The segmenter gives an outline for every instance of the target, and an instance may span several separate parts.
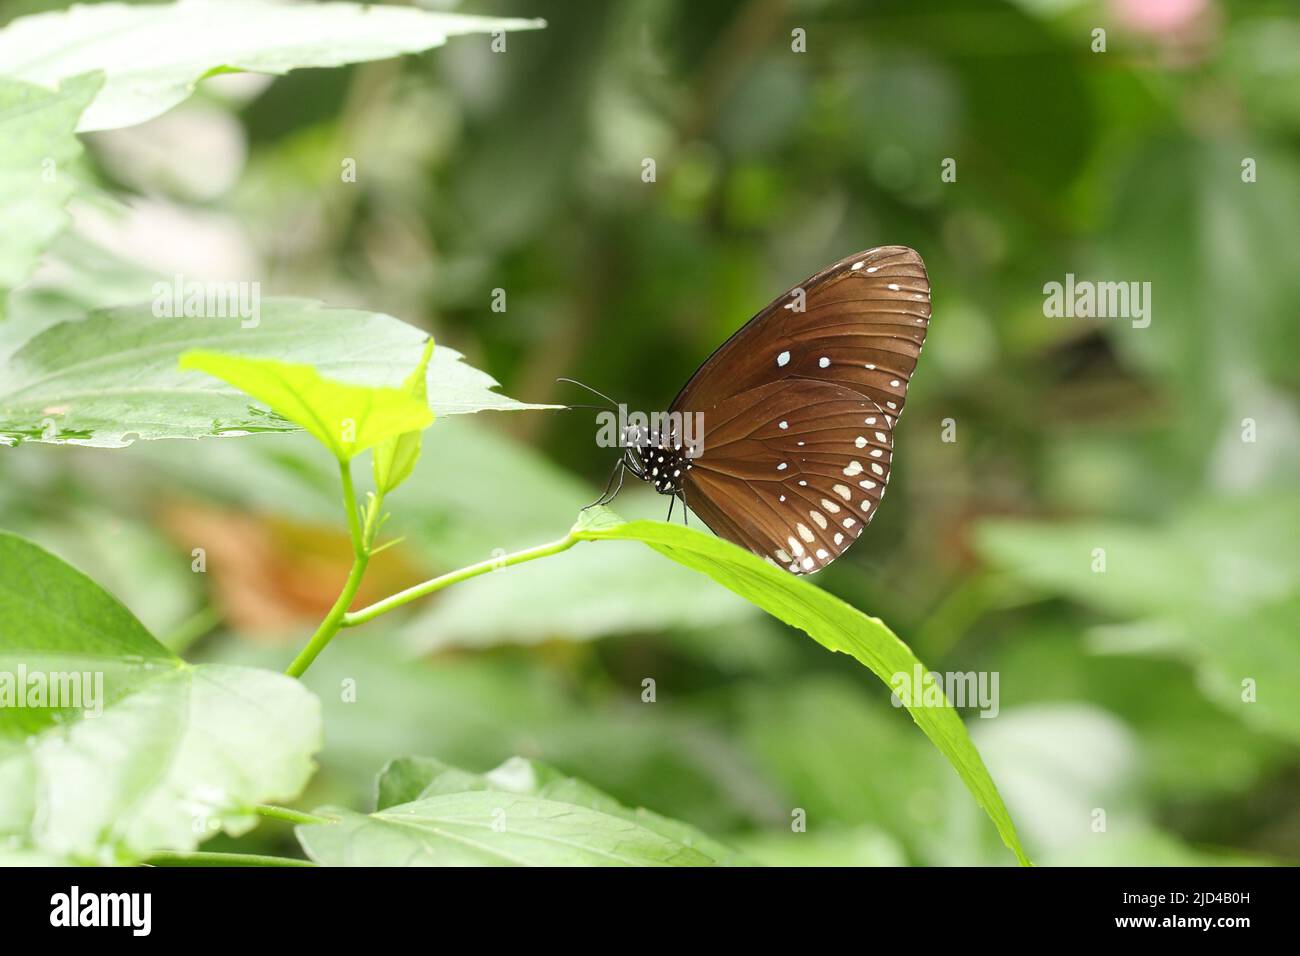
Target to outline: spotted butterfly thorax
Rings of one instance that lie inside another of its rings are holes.
[[[720,346],[688,381],[669,407],[668,421],[697,413],[704,430],[697,447],[685,447],[677,428],[629,430],[617,471],[621,486],[622,468],[651,483],[659,493],[680,499],[717,534],[798,575],[819,570],[844,553],[873,518],[889,480],[895,427],[923,344],[931,313],[929,280],[922,259],[913,249],[884,245],[839,260],[769,304]]]

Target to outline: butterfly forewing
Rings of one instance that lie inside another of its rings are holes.
[[[920,256],[907,247],[889,246],[846,257],[769,305],[718,349],[687,384],[672,405],[674,411],[703,413],[703,448],[685,482],[686,502],[713,531],[798,574],[821,569],[845,551],[874,515],[890,475],[894,424],[901,413],[930,318],[929,282]]]
[[[893,420],[900,414],[930,320],[930,289],[923,261],[913,249],[886,245],[844,258],[773,301],[715,351],[683,388],[670,408],[679,411],[703,411],[732,396],[780,379],[803,378],[837,383],[867,395]]]

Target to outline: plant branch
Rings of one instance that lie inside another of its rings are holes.
[[[359,521],[359,511],[354,489],[350,465],[350,461],[340,462],[340,471],[345,509],[348,516],[350,534],[353,545],[354,556],[361,557],[364,550],[362,536],[362,531]]]
[[[255,808],[258,815],[263,817],[282,820],[297,824],[321,824],[338,822],[332,818],[274,805],[260,805]]]
[[[479,575],[555,554],[568,550],[580,540],[571,534],[554,542],[484,561],[447,573],[406,589],[360,610],[342,615],[342,627],[357,626],[443,588]]]
[[[201,851],[184,852],[178,851],[158,851],[150,856],[144,863],[153,866],[242,866],[265,867],[312,867],[317,864],[307,860],[263,855]]]
[[[354,600],[372,553],[372,546],[383,503],[383,494],[377,492],[370,497],[363,526],[358,517],[358,508],[349,463],[343,462],[340,467],[345,508],[348,512],[354,548],[354,561],[341,593],[308,643],[285,671],[289,676],[300,677],[339,630],[348,608]]]

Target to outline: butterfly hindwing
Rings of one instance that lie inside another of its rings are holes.
[[[808,573],[826,566],[847,549],[874,515],[888,480],[893,446],[890,418],[868,397],[838,384],[801,379],[784,379],[737,395],[704,412],[703,452],[695,461],[686,483],[686,500],[698,516],[717,533],[795,573]]]

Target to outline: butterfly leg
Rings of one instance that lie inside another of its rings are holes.
[[[621,491],[625,462],[620,458],[611,474],[604,491],[596,500],[583,507],[583,511],[595,506],[607,504]],[[617,486],[615,487],[615,478],[617,478]]]
[[[673,507],[676,501],[676,496],[670,496],[670,507],[666,521],[671,522],[671,519],[673,511]]]

